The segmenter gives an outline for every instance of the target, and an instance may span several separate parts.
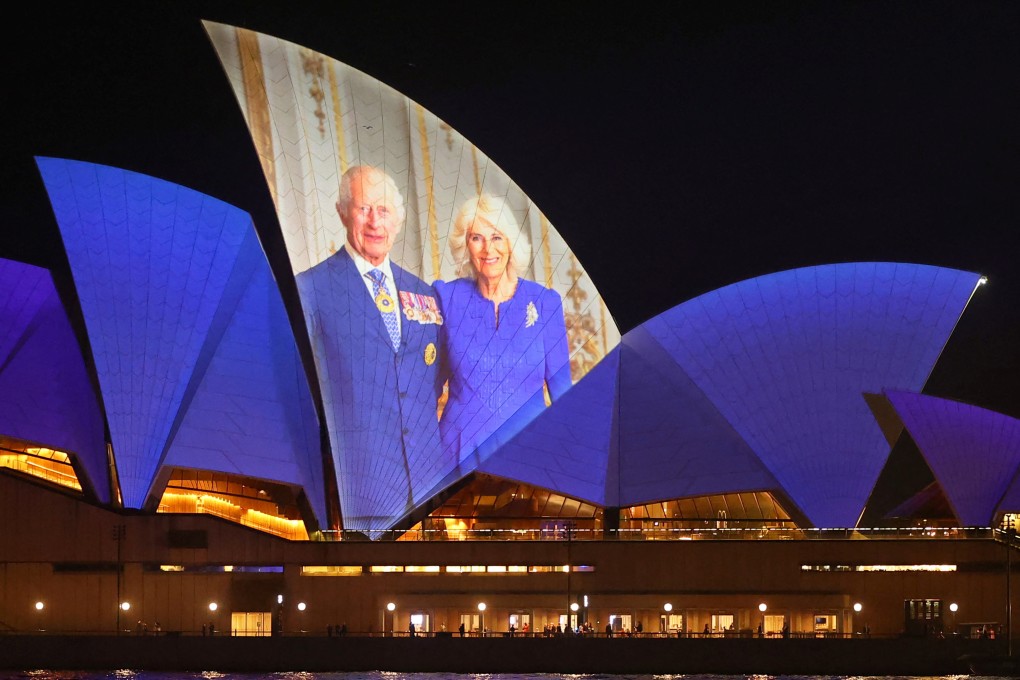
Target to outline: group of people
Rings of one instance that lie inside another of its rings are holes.
[[[370,470],[387,479],[405,478],[408,504],[421,500],[412,496],[413,479],[438,470],[451,471],[475,456],[481,458],[545,408],[545,390],[554,401],[571,386],[567,333],[560,294],[520,275],[530,263],[530,245],[511,209],[501,197],[483,194],[463,202],[456,214],[448,241],[459,279],[428,284],[391,260],[391,251],[405,220],[404,200],[394,180],[381,169],[357,165],[343,173],[336,210],[346,230],[346,244],[327,259],[296,277],[303,302],[311,307],[311,333],[329,376],[324,397],[335,421],[334,432],[348,468]],[[437,406],[445,384],[449,394],[439,419]]]
[[[150,634],[150,629],[147,623],[140,620],[138,620],[136,626],[136,633],[139,635],[146,635]],[[162,633],[161,625],[157,620],[153,625],[151,631],[152,634],[158,635]]]
[[[327,637],[346,637],[347,633],[347,624],[345,622],[341,624],[327,624]]]

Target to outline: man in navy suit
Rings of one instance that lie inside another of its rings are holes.
[[[412,510],[457,463],[442,460],[437,421],[439,328],[443,321],[432,287],[390,261],[390,252],[403,224],[405,211],[403,199],[394,181],[385,172],[367,165],[350,168],[342,178],[337,209],[348,239],[341,250],[296,278],[308,320],[338,481],[345,528],[370,532],[389,529]]]

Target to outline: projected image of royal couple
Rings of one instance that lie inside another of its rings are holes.
[[[429,285],[391,260],[391,250],[405,220],[404,198],[393,179],[379,168],[355,165],[343,175],[336,209],[346,231],[346,244],[333,255],[296,278],[304,298],[318,300],[315,325],[339,380],[329,382],[346,393],[331,400],[343,409],[347,449],[403,461],[404,473],[410,477],[415,450],[429,457],[423,449],[439,444],[441,460],[461,462],[490,454],[538,414],[550,399],[558,399],[571,385],[568,341],[560,294],[518,274],[530,263],[531,247],[511,209],[502,198],[483,193],[464,201],[455,215],[448,241],[459,279]],[[449,393],[438,424],[440,436],[435,437],[437,401],[445,385]],[[395,356],[397,371],[390,371]]]

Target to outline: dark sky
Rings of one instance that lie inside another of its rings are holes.
[[[278,225],[246,126],[200,20],[204,18],[262,31],[310,47],[361,69],[424,105],[475,143],[532,197],[579,256],[624,331],[686,299],[738,280],[794,267],[860,260],[919,262],[976,271],[990,277],[969,306],[925,391],[1020,415],[1020,185],[1020,2],[1003,2],[617,3],[613,12],[595,10],[594,3],[191,2],[179,1],[96,9],[87,2],[61,11],[37,2],[22,21],[6,21],[4,97],[1,256],[67,271],[56,226],[32,158],[35,154],[66,157],[118,166],[186,185],[245,209],[270,240]]]

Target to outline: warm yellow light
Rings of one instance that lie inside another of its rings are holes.
[[[43,610],[45,606],[43,602],[41,601],[37,601],[34,606],[36,610]]]
[[[120,607],[123,611],[127,611],[130,610],[131,606],[129,602],[126,601],[121,603]]]
[[[663,607],[664,611],[669,612],[671,612],[673,608],[673,605],[668,602],[663,605]]]
[[[764,613],[767,609],[767,604],[765,603],[760,603],[758,606],[759,611]]]
[[[862,611],[862,607],[863,608],[861,603],[857,602],[858,603],[854,603],[853,608],[854,611],[858,613]]]
[[[949,605],[949,608],[951,612],[956,613],[958,610],[958,604],[954,602]]]
[[[213,612],[215,612],[218,608],[218,604],[215,602],[211,602],[208,606],[209,610]]]
[[[391,602],[388,602],[386,606],[387,611],[392,612],[394,611],[396,607],[395,603]]]
[[[300,611],[305,611],[307,606],[305,602],[299,602],[296,608]]]
[[[576,612],[580,609],[578,603],[574,602],[575,603],[571,603],[570,607],[571,611]]]
[[[483,602],[479,602],[477,606],[477,607],[480,612],[484,612],[486,609],[486,603]]]

